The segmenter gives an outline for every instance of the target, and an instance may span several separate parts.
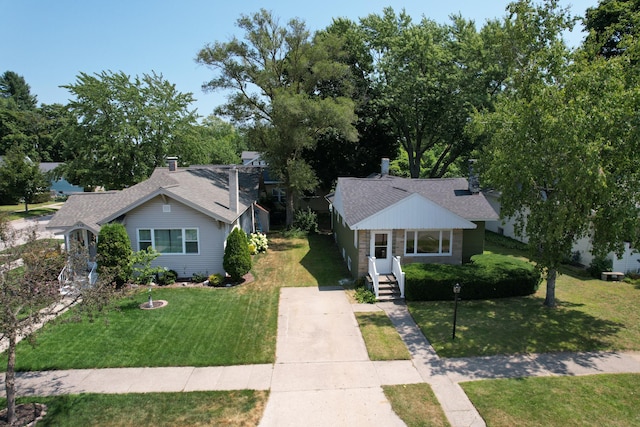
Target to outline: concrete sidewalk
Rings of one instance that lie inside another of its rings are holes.
[[[631,372],[640,374],[640,353],[567,353],[440,359],[411,317],[404,302],[389,302],[376,305],[351,305],[342,288],[283,288],[280,295],[276,358],[276,364],[211,367],[121,368],[17,373],[18,396],[97,393],[174,392],[204,390],[232,390],[245,389],[270,390],[270,396],[260,425],[265,427],[276,426],[367,426],[371,425],[400,426],[405,425],[393,411],[382,390],[381,385],[407,384],[425,382],[430,384],[452,426],[485,426],[484,422],[460,386],[458,382],[498,378]],[[353,311],[385,310],[410,351],[413,360],[381,362],[370,361]],[[4,374],[0,379],[0,396],[4,396]]]

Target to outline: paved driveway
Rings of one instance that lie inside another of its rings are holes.
[[[342,288],[282,288],[280,297],[276,357],[269,400],[260,425],[264,427],[277,426],[401,426],[405,425],[393,411],[381,388],[382,384],[405,382],[420,382],[421,378],[409,360],[396,363],[370,361],[353,310]]]

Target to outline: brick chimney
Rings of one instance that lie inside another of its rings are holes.
[[[236,167],[232,166],[229,171],[229,209],[237,214],[239,211],[239,192],[238,171]]]
[[[479,178],[478,174],[474,171],[474,166],[477,160],[475,159],[469,159],[468,163],[469,167],[468,188],[469,192],[473,194],[478,194],[480,191],[480,187]]]
[[[177,169],[177,162],[178,158],[176,157],[169,157],[167,158],[168,168],[170,172],[175,172]]]
[[[388,158],[382,158],[381,167],[381,176],[383,177],[389,175],[390,161],[390,159]]]

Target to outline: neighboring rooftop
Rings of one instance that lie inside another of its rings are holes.
[[[364,178],[339,178],[337,186],[341,193],[341,200],[344,218],[349,225],[355,224],[393,205],[414,194],[418,194],[457,215],[469,221],[478,221],[495,220],[499,217],[484,196],[480,193],[475,194],[469,191],[468,182],[466,178],[420,179],[412,179],[396,177],[387,175]]]
[[[208,165],[205,166],[194,166],[171,171],[167,168],[157,168],[148,179],[124,190],[73,194],[51,220],[47,228],[69,228],[80,222],[97,231],[101,224],[108,222],[124,214],[135,207],[159,195],[163,195],[187,205],[213,218],[230,224],[257,199],[261,168],[246,166]],[[229,208],[229,170],[233,167],[238,168],[239,194],[239,208],[237,212]]]

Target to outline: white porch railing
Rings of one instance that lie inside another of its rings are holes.
[[[90,268],[89,275],[88,273],[89,284],[92,286],[96,283],[98,278],[97,267],[97,262],[88,262],[88,264]]]
[[[87,271],[78,278],[76,272],[71,269],[69,265],[66,265],[58,275],[58,280],[60,284],[60,291],[62,295],[72,294],[80,291],[81,288],[85,286],[92,286],[96,283],[98,278],[97,267],[97,263],[89,261],[87,263]]]
[[[397,281],[399,287],[400,293],[400,297],[404,299],[405,283],[405,273],[402,271],[400,255],[392,258],[392,271]]]
[[[368,257],[368,273],[371,278],[373,284],[375,297],[378,298],[379,296],[379,278],[376,267],[375,262],[376,258],[374,257]]]

